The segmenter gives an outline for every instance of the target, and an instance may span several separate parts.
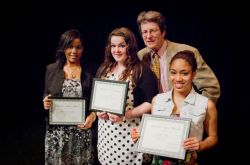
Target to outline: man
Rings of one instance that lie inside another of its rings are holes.
[[[197,64],[197,72],[193,82],[194,82],[194,87],[203,95],[209,98],[216,103],[220,95],[220,85],[214,73],[209,66],[205,62],[197,49],[191,46],[183,44],[173,42],[169,41],[166,37],[166,27],[165,20],[164,16],[160,13],[155,11],[143,11],[138,15],[137,19],[137,23],[144,42],[147,47],[144,48],[138,52],[138,56],[144,63],[148,64],[155,73],[158,79],[159,83],[159,92],[165,92],[171,89],[172,85],[169,79],[169,63],[172,57],[179,51],[188,50],[192,51],[195,55],[196,60]]]

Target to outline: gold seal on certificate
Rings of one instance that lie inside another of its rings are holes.
[[[183,143],[184,141],[188,136],[190,127],[191,119],[185,118],[160,116],[156,115],[144,114],[142,118],[142,122],[140,128],[141,135],[137,143],[137,151],[140,152],[156,155],[161,156],[173,158],[180,159],[184,160],[185,158],[186,151],[183,147]]]
[[[90,102],[90,110],[93,111],[103,111],[113,113],[119,115],[124,115],[125,111],[126,101],[127,98],[128,82],[120,81],[108,80],[104,80],[96,78],[93,81],[91,97]]]
[[[85,120],[85,106],[86,102],[84,98],[64,97],[50,97],[52,101],[52,103],[51,107],[49,111],[49,124],[54,125],[73,125],[84,124]]]

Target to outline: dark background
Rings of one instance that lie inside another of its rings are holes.
[[[77,28],[83,33],[86,43],[86,58],[98,65],[102,62],[107,35],[116,27],[124,26],[129,28],[138,36],[139,48],[143,47],[142,39],[139,34],[136,22],[137,15],[143,10],[158,10],[166,17],[167,25],[167,35],[169,40],[188,44],[198,48],[204,59],[216,74],[221,84],[221,96],[217,105],[219,116],[219,143],[215,148],[202,153],[201,162],[205,164],[231,164],[248,161],[249,140],[247,135],[249,131],[249,80],[249,46],[247,21],[249,22],[247,5],[239,1],[221,3],[210,1],[180,1],[176,0],[154,1],[106,1],[102,2],[94,0],[89,2],[74,1],[53,3],[35,1],[31,3],[15,2],[7,6],[9,10],[2,14],[3,20],[2,25],[2,41],[7,45],[2,48],[1,66],[3,82],[1,93],[2,102],[1,107],[2,126],[0,146],[0,164],[36,165],[43,164],[44,154],[45,114],[42,104],[42,99],[44,84],[45,68],[47,64],[54,62],[55,52],[60,35],[65,31],[72,28]]]

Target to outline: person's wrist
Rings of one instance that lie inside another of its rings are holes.
[[[133,118],[134,116],[133,112],[134,113],[133,109],[132,108],[130,111],[130,113],[129,118]]]
[[[126,117],[124,115],[122,118],[123,123],[126,119]]]
[[[199,146],[197,152],[201,152],[202,151],[201,146],[201,142],[199,142]]]

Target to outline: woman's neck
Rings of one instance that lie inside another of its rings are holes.
[[[122,77],[122,74],[125,69],[125,66],[120,64],[116,64],[112,69],[111,72],[113,75],[119,79]]]
[[[188,96],[188,95],[191,91],[192,87],[191,88],[186,90],[182,92],[176,91],[178,90],[173,90],[173,99],[176,100],[180,100],[178,101],[183,100]]]
[[[79,67],[80,66],[80,62],[73,62],[75,63],[69,62],[67,61],[65,65],[67,67],[72,68]]]
[[[126,69],[125,65],[121,64],[122,63],[118,63],[114,66],[113,71],[114,72],[121,73]]]
[[[80,79],[81,69],[80,63],[69,63],[67,62],[64,67],[65,77],[71,79]]]

